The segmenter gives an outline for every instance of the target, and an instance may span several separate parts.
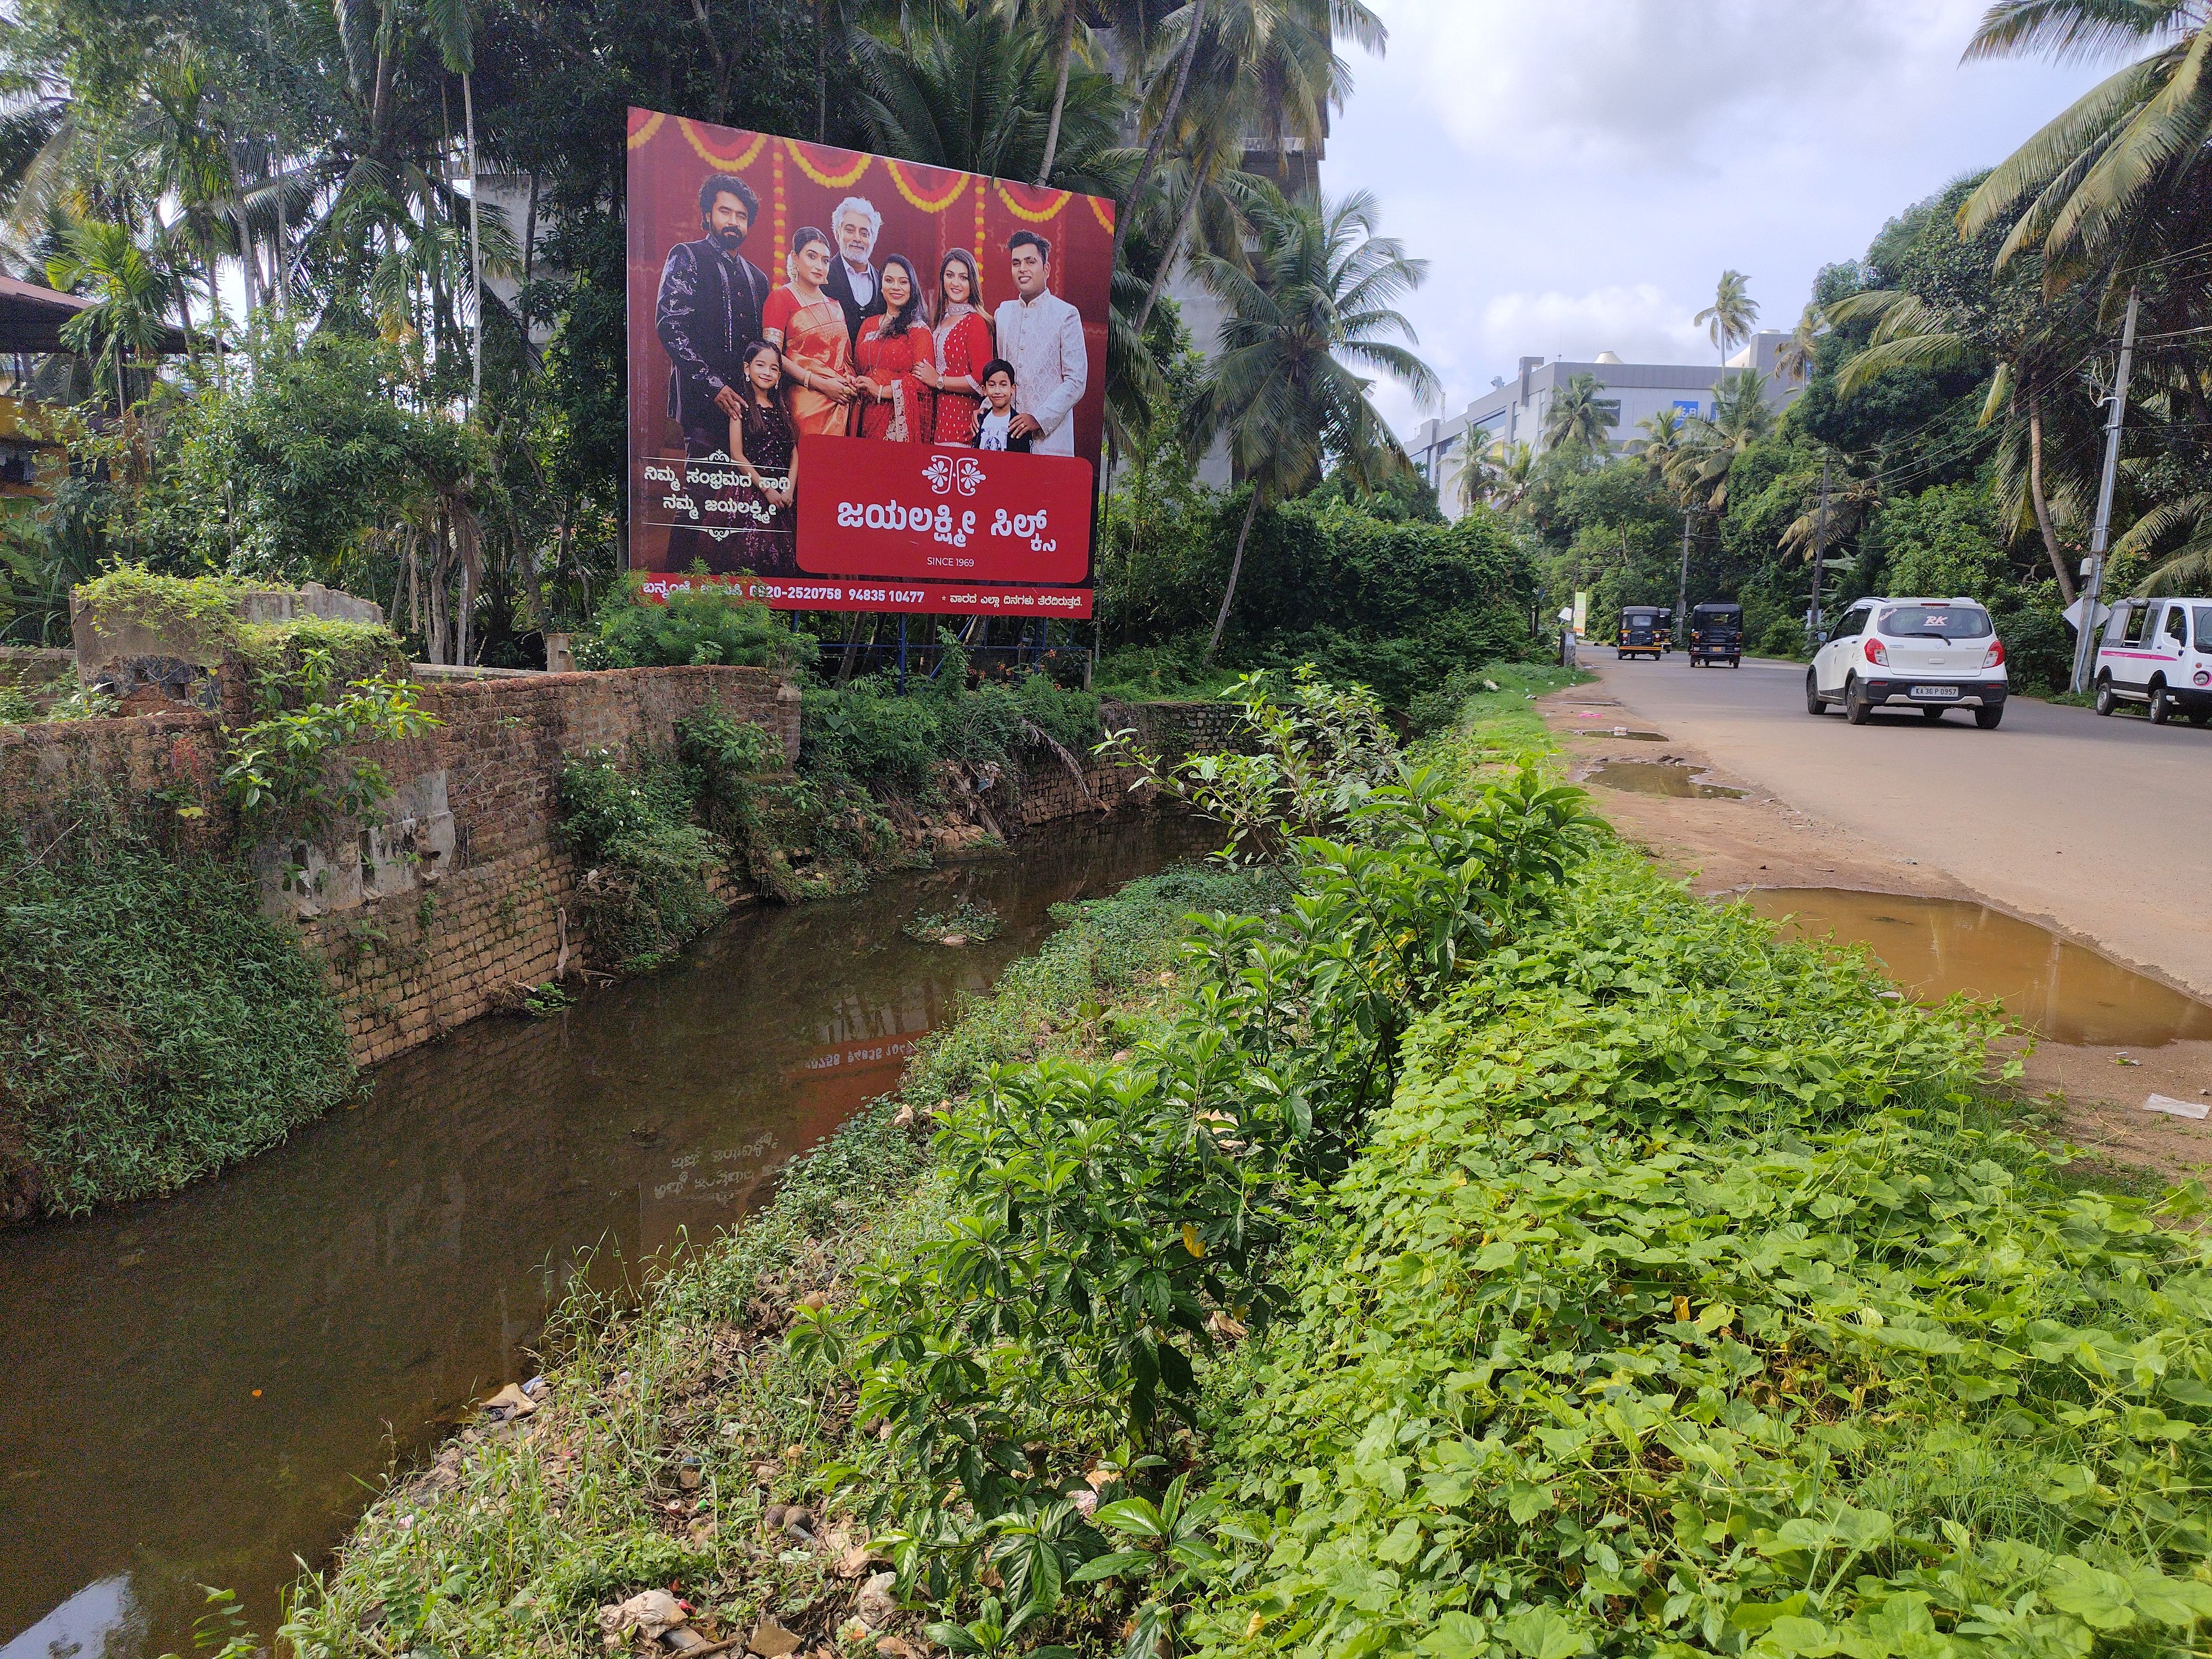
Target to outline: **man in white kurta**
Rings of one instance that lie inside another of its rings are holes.
[[[996,349],[1015,368],[1015,417],[1011,435],[1032,435],[1031,453],[1074,454],[1073,412],[1086,389],[1088,364],[1081,316],[1074,306],[1048,291],[1050,245],[1036,233],[1018,230],[1007,244],[1017,298],[1001,302],[995,315]]]

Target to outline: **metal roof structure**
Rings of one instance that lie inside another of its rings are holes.
[[[61,341],[60,330],[75,316],[94,307],[95,301],[0,276],[0,354],[40,354],[66,351],[69,348]],[[190,349],[184,331],[173,326],[166,328],[156,350],[165,354],[179,354]]]

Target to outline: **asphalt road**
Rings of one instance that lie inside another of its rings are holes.
[[[1931,722],[1913,709],[1875,714],[1866,726],[1850,726],[1838,710],[1814,719],[1804,710],[1802,665],[1747,659],[1740,669],[1691,667],[1682,656],[1625,660],[1585,647],[1580,661],[1597,672],[1608,692],[1670,738],[1803,811],[1934,867],[2018,913],[2050,921],[2212,998],[2212,732],[2178,723],[2155,727],[2135,713],[2101,718],[2088,710],[2014,698],[1999,730],[1982,732],[1963,709]]]

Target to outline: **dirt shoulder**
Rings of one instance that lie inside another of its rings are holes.
[[[1626,838],[1704,896],[1728,896],[1757,887],[1843,888],[1981,903],[2049,929],[2048,919],[2026,916],[1944,872],[1848,829],[1813,816],[1744,776],[1731,774],[1707,753],[1610,696],[1602,684],[1587,684],[1553,693],[1538,702],[1547,726],[1559,737],[1573,781],[1589,784],[1597,808]],[[2095,1160],[2136,1167],[2169,1180],[2212,1176],[2212,1121],[2180,1119],[2143,1109],[2143,1100],[2154,1092],[2191,1103],[2212,1099],[2212,1042],[2177,1042],[2150,1048],[2026,1044],[2021,1093],[2057,1134]],[[1665,762],[1688,767],[1695,784],[1743,793],[1688,798],[1639,793],[1592,780],[1607,767]]]

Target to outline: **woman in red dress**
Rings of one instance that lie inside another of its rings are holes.
[[[916,365],[915,374],[935,390],[934,442],[965,445],[971,441],[982,398],[979,379],[982,368],[996,356],[991,325],[981,311],[981,282],[975,259],[965,250],[953,249],[946,254],[940,268],[938,303],[933,331],[934,362]]]
[[[886,313],[864,321],[855,348],[860,398],[859,433],[863,437],[902,441],[927,442],[933,433],[932,393],[914,372],[919,361],[933,359],[935,343],[925,315],[922,289],[912,264],[902,255],[887,258],[879,278]]]

